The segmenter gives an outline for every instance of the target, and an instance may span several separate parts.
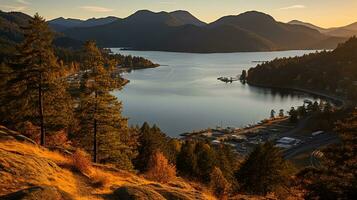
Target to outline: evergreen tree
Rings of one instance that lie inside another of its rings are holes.
[[[52,47],[53,35],[46,22],[43,18],[37,14],[29,21],[29,26],[25,28],[25,39],[19,47],[16,62],[12,66],[12,78],[7,81],[5,99],[9,121],[16,123],[28,121],[35,125],[40,127],[41,145],[45,145],[45,131],[54,131],[67,128],[72,119],[71,110],[71,100],[66,91],[66,85],[63,76],[63,71],[58,63]]]
[[[197,156],[195,153],[195,143],[190,141],[185,141],[187,142],[184,142],[181,148],[181,150],[178,154],[177,159],[177,168],[180,174],[183,175],[190,176],[188,177],[196,176],[197,172]]]
[[[195,150],[197,154],[197,164],[198,174],[197,174],[200,179],[206,182],[210,181],[209,180],[210,174],[214,167],[218,165],[217,160],[215,152],[213,148],[209,144],[205,144],[205,143],[200,142],[196,145],[196,149]]]
[[[217,167],[216,168],[215,166],[210,175],[210,187],[215,196],[222,200],[227,199],[230,188],[231,185],[229,183],[225,178],[223,175],[222,171]]]
[[[147,164],[151,156],[157,151],[159,151],[163,153],[165,157],[169,159],[170,163],[174,163],[170,154],[171,145],[170,144],[170,139],[166,137],[166,136],[155,124],[152,128],[147,122],[145,122],[140,129],[140,134],[138,140],[139,145],[138,150],[138,155],[136,159],[135,157],[135,168],[143,172],[147,170]]]
[[[274,144],[268,142],[264,144],[257,147],[248,157],[242,164],[239,170],[237,171],[236,176],[242,190],[249,193],[257,194],[261,194],[265,195],[269,192],[275,191],[278,187],[286,185],[289,179],[290,175],[290,169],[289,165],[283,158],[280,150],[272,145]]]
[[[113,79],[111,76],[111,70],[110,66],[105,66],[105,61],[100,51],[94,42],[88,42],[85,44],[84,59],[81,69],[84,74],[82,78],[79,106],[77,112],[80,123],[80,129],[79,134],[83,146],[92,153],[94,163],[95,162],[106,162],[115,163],[124,168],[132,168],[130,160],[132,155],[131,149],[124,142],[129,136],[127,123],[127,119],[122,117],[121,114],[122,105],[110,92],[115,89],[122,89],[122,79]]]

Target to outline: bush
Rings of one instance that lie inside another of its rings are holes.
[[[210,176],[210,187],[213,192],[218,198],[223,200],[228,198],[229,188],[230,190],[230,185],[226,179],[225,178],[221,170],[217,167],[215,167],[211,173]]]
[[[151,180],[163,183],[166,183],[176,178],[176,168],[175,166],[170,164],[165,156],[161,152],[157,151],[152,155],[152,156],[149,161],[148,166],[148,170],[146,173],[146,177]]]
[[[84,151],[80,149],[77,149],[73,154],[71,158],[72,160],[72,165],[74,168],[75,169],[84,174],[86,174],[90,173],[90,170],[92,166],[91,162],[90,155],[89,155]]]
[[[92,181],[94,186],[99,187],[103,187],[109,183],[109,179],[108,174],[105,173],[101,171],[97,170],[95,170],[90,176],[90,177]]]

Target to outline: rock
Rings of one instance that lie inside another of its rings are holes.
[[[121,187],[116,189],[113,193],[109,199],[114,200],[165,200],[165,198],[158,193],[143,186],[144,187],[130,186],[123,186]]]
[[[159,190],[155,190],[159,193],[165,198],[169,200],[190,200],[193,199],[189,197],[176,191],[170,191],[163,189],[157,189]],[[197,198],[194,199],[202,199],[197,197]]]
[[[1,200],[73,200],[73,198],[68,194],[54,187],[40,186],[36,186],[26,189],[25,189],[0,197]]]
[[[32,144],[37,145],[37,143],[31,139],[14,131],[10,130],[3,126],[0,126],[0,140],[16,140],[20,142],[27,142]]]
[[[22,142],[27,142],[32,144],[37,145],[37,143],[31,139],[23,135],[19,135],[21,134],[17,135],[14,135],[14,138],[19,141]]]

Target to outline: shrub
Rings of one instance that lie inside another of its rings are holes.
[[[48,135],[46,138],[46,146],[51,147],[57,147],[61,146],[63,147],[67,145],[68,145],[69,142],[67,133],[63,130],[61,130]]]
[[[109,179],[108,174],[105,173],[101,171],[95,170],[90,176],[90,177],[92,181],[94,186],[99,187],[103,187],[109,183]]]
[[[222,172],[218,167],[214,167],[210,175],[210,187],[213,193],[220,199],[227,199],[230,187],[230,185],[226,179],[225,178]]]
[[[148,170],[146,174],[146,177],[151,180],[163,183],[166,183],[176,178],[176,168],[175,166],[170,164],[165,156],[161,152],[157,151],[156,151],[151,157],[148,164]]]
[[[71,158],[72,160],[72,165],[74,168],[75,169],[84,174],[86,174],[90,173],[91,165],[92,167],[90,156],[84,151],[80,149],[77,149],[73,154]]]

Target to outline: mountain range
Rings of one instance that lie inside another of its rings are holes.
[[[336,47],[338,43],[345,41],[347,37],[343,35],[335,34],[326,34],[323,29],[313,25],[297,21],[293,21],[289,23],[283,23],[275,20],[272,16],[256,11],[251,11],[236,15],[226,16],[208,24],[198,19],[190,13],[182,10],[171,12],[154,12],[147,10],[141,10],[125,18],[110,17],[100,18],[92,18],[87,20],[58,18],[48,21],[49,26],[56,32],[66,46],[70,45],[71,41],[78,44],[87,40],[96,40],[99,45],[103,47],[123,47],[138,50],[149,50],[183,52],[209,53],[218,52],[236,52],[259,51],[285,50],[300,49],[331,49]],[[23,19],[30,19],[28,15],[21,13]],[[1,12],[1,14],[13,15],[16,13],[9,13]],[[16,34],[21,35],[20,31],[14,31]],[[0,27],[0,38],[3,34]]]
[[[330,36],[341,37],[351,37],[355,35],[357,35],[357,22],[341,27],[325,28],[320,27],[312,24],[310,23],[304,22],[297,20],[293,20],[289,22],[289,24],[300,25],[304,26],[317,30],[322,33]]]
[[[50,27],[52,28],[56,31],[63,31],[69,28],[78,27],[86,27],[97,26],[107,24],[115,21],[121,19],[116,17],[110,16],[103,18],[91,18],[86,20],[74,19],[70,18],[64,19],[66,18],[61,17],[48,21]]]
[[[195,17],[188,12],[184,11],[168,12],[153,12],[146,10],[141,10],[128,17],[104,25],[92,27],[77,27],[66,29],[63,34],[78,40],[86,40],[93,39],[97,41],[100,45],[108,47],[126,47],[138,50],[151,50],[204,53],[221,52],[258,51],[284,50],[293,49],[316,49],[333,48],[346,39],[344,38],[328,36],[305,26],[282,23],[277,21],[272,17],[266,14],[255,11],[251,11],[233,16],[225,16],[210,24],[206,24]]]
[[[0,49],[0,54],[14,48],[16,43],[22,42],[24,32],[23,27],[27,26],[29,21],[32,17],[28,15],[21,12],[6,12],[0,11],[0,45],[1,51]],[[66,36],[61,33],[57,33],[53,43],[57,46],[67,48],[78,48],[82,46],[83,42]]]

